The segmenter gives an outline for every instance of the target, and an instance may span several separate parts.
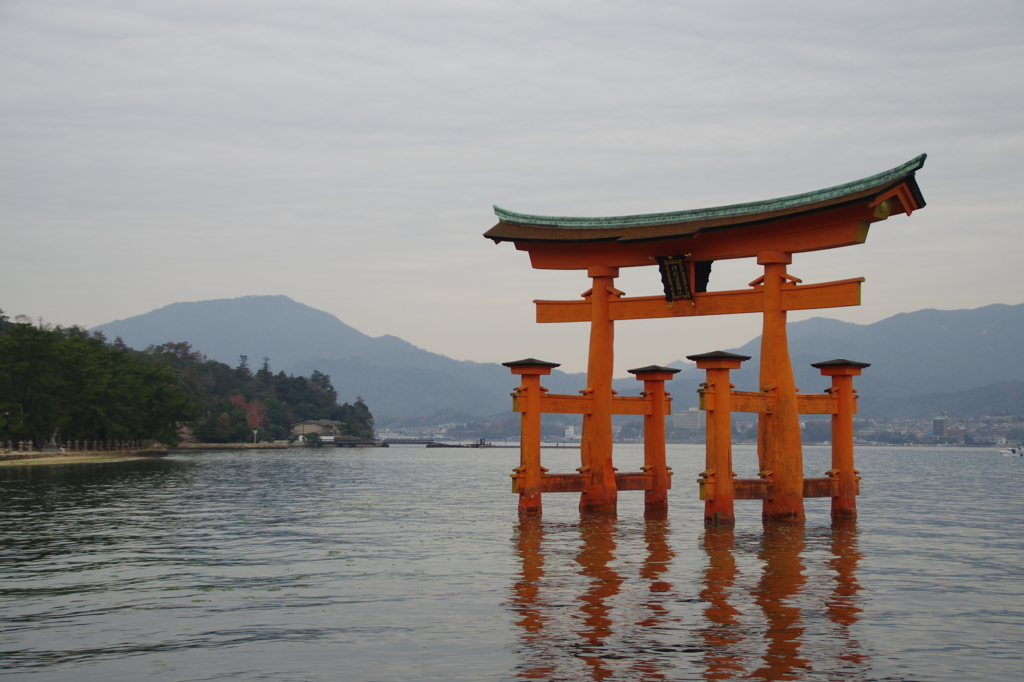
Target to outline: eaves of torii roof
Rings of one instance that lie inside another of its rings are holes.
[[[755,202],[673,212],[610,217],[557,217],[517,213],[493,206],[500,222],[483,235],[497,242],[512,241],[519,250],[529,251],[534,268],[579,269],[595,265],[622,266],[652,265],[652,257],[686,254],[692,261],[752,257],[763,251],[803,252],[864,243],[871,223],[887,219],[891,214],[904,213],[908,215],[926,205],[914,173],[925,165],[925,153],[896,168],[853,182],[801,194]]]

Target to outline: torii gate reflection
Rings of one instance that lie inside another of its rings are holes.
[[[837,672],[852,679],[862,679],[870,666],[869,657],[851,632],[861,612],[857,571],[861,558],[854,521],[838,520],[827,531],[828,555],[821,556],[821,537],[816,537],[815,548],[809,548],[802,526],[770,524],[755,543],[746,535],[739,544],[733,529],[707,528],[700,541],[706,559],[698,595],[687,597],[689,581],[672,583],[671,525],[666,518],[645,518],[642,537],[647,549],[639,565],[620,562],[617,521],[606,515],[587,515],[577,527],[547,524],[535,517],[521,517],[513,542],[522,566],[512,590],[509,607],[517,616],[522,659],[514,674],[523,679],[621,679],[654,680],[677,679],[677,671],[697,665],[701,675],[708,680],[744,679],[799,680],[808,669]],[[759,575],[745,574],[737,557],[745,557],[756,551]],[[813,596],[825,592],[826,620],[813,620],[821,605]],[[579,543],[567,548],[566,537],[576,537]]]

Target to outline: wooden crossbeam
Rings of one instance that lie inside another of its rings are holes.
[[[732,478],[734,499],[757,500],[771,499],[772,489],[772,482],[764,478],[750,479]],[[832,497],[838,495],[838,480],[832,477],[803,478],[803,498],[809,498]],[[700,481],[700,500],[713,499],[714,491],[714,483],[707,481]],[[856,494],[860,494],[858,477],[856,484]]]
[[[774,404],[774,397],[768,393],[737,391],[730,392],[731,400],[731,412],[772,413]],[[715,393],[701,390],[699,394],[699,409],[704,410],[715,410]]]
[[[621,397],[615,396],[612,400],[612,414],[621,415],[645,415],[652,414],[652,405],[650,399],[643,397]],[[671,398],[665,399],[665,414],[671,414]]]
[[[692,301],[678,300],[670,308],[662,296],[611,298],[608,303],[610,320],[646,319],[763,312],[763,289],[759,286],[750,289],[700,293],[694,294]],[[788,311],[853,306],[860,305],[860,286],[864,277],[840,281],[814,284],[788,284],[782,288],[782,309]],[[591,322],[591,306],[589,300],[565,301],[535,300],[538,323]]]
[[[839,410],[838,403],[838,399],[828,394],[798,394],[797,398],[798,414],[838,414]]]
[[[540,412],[551,414],[593,414],[593,399],[588,395],[545,394],[540,398]],[[614,396],[612,400],[612,414],[625,415],[643,415],[652,414],[652,405],[650,399],[643,397],[624,397]],[[524,403],[517,394],[513,394],[513,412],[525,412],[526,408]],[[671,414],[671,398],[666,398],[665,405],[665,414]]]
[[[545,493],[570,492],[583,492],[589,480],[589,475],[575,473],[545,474],[540,477],[540,488],[538,492]],[[628,490],[648,490],[652,488],[653,475],[643,472],[615,472],[616,489],[621,491]],[[512,493],[519,493],[519,480],[518,476],[512,476]],[[671,488],[671,476],[667,487]]]
[[[749,413],[773,413],[774,397],[768,393],[737,391],[731,391],[731,411]],[[838,414],[838,399],[830,394],[797,394],[797,405],[799,414]],[[715,410],[715,393],[701,391],[699,407],[703,410]],[[854,403],[854,415],[858,412]]]

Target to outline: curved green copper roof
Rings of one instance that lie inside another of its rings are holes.
[[[535,226],[547,226],[565,229],[610,229],[683,223],[737,217],[792,209],[841,198],[862,191],[895,183],[912,175],[923,166],[927,155],[921,155],[893,169],[856,181],[811,192],[755,202],[672,212],[606,217],[562,217],[535,215],[513,212],[495,205],[494,212],[502,222]]]

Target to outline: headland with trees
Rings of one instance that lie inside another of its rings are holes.
[[[66,327],[37,324],[21,316],[12,322],[0,309],[0,441],[31,442],[36,449],[47,443],[97,443],[128,440],[151,440],[175,446],[183,437],[213,443],[279,440],[286,438],[292,423],[314,419],[335,421],[340,433],[363,439],[373,438],[373,417],[363,400],[339,405],[329,376],[316,370],[306,377],[271,372],[269,357],[254,372],[243,355],[235,367],[208,358],[185,342],[169,343],[135,351],[118,338],[111,342],[102,335],[77,326]]]

